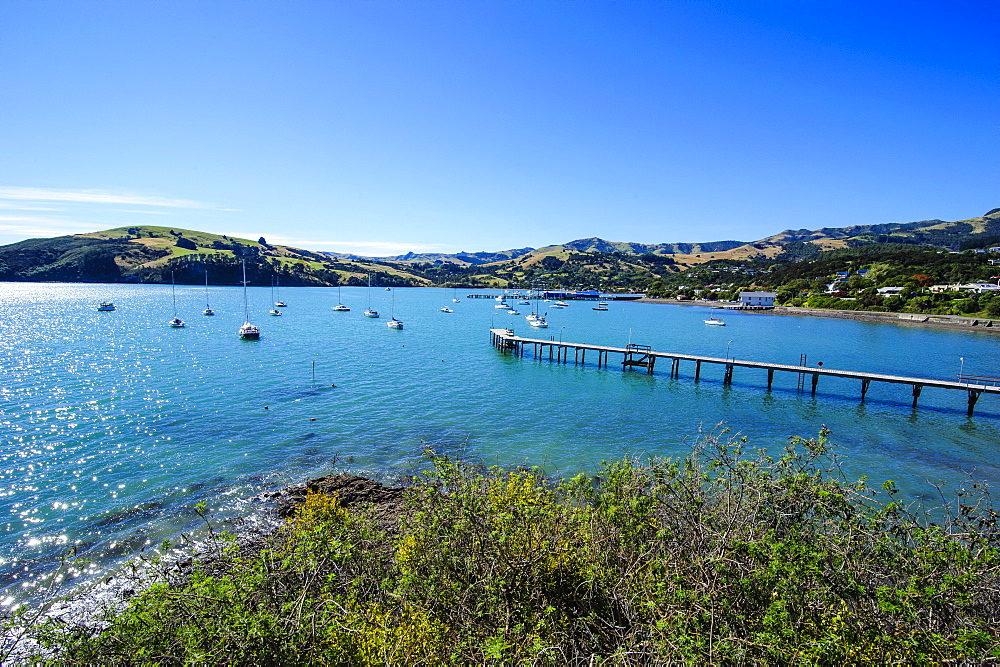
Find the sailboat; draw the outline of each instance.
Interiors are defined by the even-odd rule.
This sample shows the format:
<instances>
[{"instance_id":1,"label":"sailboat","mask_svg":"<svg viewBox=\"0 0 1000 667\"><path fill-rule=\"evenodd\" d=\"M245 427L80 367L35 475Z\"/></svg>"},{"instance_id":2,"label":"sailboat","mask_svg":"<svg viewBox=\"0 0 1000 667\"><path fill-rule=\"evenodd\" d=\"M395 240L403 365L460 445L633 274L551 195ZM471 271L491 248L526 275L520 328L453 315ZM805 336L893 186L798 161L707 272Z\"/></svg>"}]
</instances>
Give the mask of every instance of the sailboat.
<instances>
[{"instance_id":1,"label":"sailboat","mask_svg":"<svg viewBox=\"0 0 1000 667\"><path fill-rule=\"evenodd\" d=\"M284 306L283 302L275 300L275 280L272 280L271 291L271 297L274 302L275 307L268 311L271 316L282 316L282 311L276 309L279 303Z\"/></svg>"},{"instance_id":2,"label":"sailboat","mask_svg":"<svg viewBox=\"0 0 1000 667\"><path fill-rule=\"evenodd\" d=\"M177 316L176 299L175 295L174 274L172 270L171 275L172 295L174 316L172 320L170 320L169 325L173 328L183 328L185 325L184 321Z\"/></svg>"},{"instance_id":3,"label":"sailboat","mask_svg":"<svg viewBox=\"0 0 1000 667\"><path fill-rule=\"evenodd\" d=\"M341 288L338 283L338 305L331 309L338 312L349 312L351 309L342 303L341 294Z\"/></svg>"},{"instance_id":4,"label":"sailboat","mask_svg":"<svg viewBox=\"0 0 1000 667\"><path fill-rule=\"evenodd\" d=\"M249 322L249 317L247 291L247 284L245 268L245 261L242 261L243 272L244 300L245 322L239 329L239 335L241 339L248 340L258 340L260 336L260 329Z\"/></svg>"},{"instance_id":5,"label":"sailboat","mask_svg":"<svg viewBox=\"0 0 1000 667\"><path fill-rule=\"evenodd\" d=\"M370 273L367 278L368 278L368 306L364 313L365 316L371 318L379 318L379 314L377 310L372 309L371 304L371 284Z\"/></svg>"},{"instance_id":6,"label":"sailboat","mask_svg":"<svg viewBox=\"0 0 1000 667\"><path fill-rule=\"evenodd\" d=\"M460 301L460 300L457 296L457 286L454 290L453 295L452 302L457 303L461 302Z\"/></svg>"},{"instance_id":7,"label":"sailboat","mask_svg":"<svg viewBox=\"0 0 1000 667\"><path fill-rule=\"evenodd\" d=\"M536 294L536 301L535 310L525 317L529 325L536 328L547 328L548 324L544 316L540 315L538 312L538 298Z\"/></svg>"},{"instance_id":8,"label":"sailboat","mask_svg":"<svg viewBox=\"0 0 1000 667\"><path fill-rule=\"evenodd\" d=\"M278 299L274 301L274 306L277 307L282 307L280 308L286 307L286 303L280 299L280 289L278 295ZM279 287L280 280L276 275L274 287ZM272 294L272 299L274 298Z\"/></svg>"},{"instance_id":9,"label":"sailboat","mask_svg":"<svg viewBox=\"0 0 1000 667\"><path fill-rule=\"evenodd\" d=\"M391 329L403 329L403 321L397 320L394 316L394 312L395 292L393 292L392 300L391 313L391 317L389 321L387 321L387 327Z\"/></svg>"},{"instance_id":10,"label":"sailboat","mask_svg":"<svg viewBox=\"0 0 1000 667\"><path fill-rule=\"evenodd\" d=\"M208 316L214 316L215 314L213 310L210 307L208 300L208 274L206 269L205 274L205 281L206 303L206 307L203 311L203 315Z\"/></svg>"}]
</instances>

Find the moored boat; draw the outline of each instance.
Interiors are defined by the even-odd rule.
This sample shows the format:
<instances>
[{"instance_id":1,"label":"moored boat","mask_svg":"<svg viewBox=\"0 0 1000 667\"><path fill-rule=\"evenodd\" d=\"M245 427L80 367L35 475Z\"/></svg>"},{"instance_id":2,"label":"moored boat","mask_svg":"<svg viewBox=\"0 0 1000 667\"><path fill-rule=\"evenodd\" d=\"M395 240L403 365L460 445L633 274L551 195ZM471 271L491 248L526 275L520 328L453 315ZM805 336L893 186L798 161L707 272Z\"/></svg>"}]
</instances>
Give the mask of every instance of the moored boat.
<instances>
[{"instance_id":1,"label":"moored boat","mask_svg":"<svg viewBox=\"0 0 1000 667\"><path fill-rule=\"evenodd\" d=\"M379 312L373 309L371 305L371 278L369 273L367 277L368 283L368 288L367 292L368 302L367 308L364 312L364 316L371 318L379 318Z\"/></svg>"},{"instance_id":2,"label":"moored boat","mask_svg":"<svg viewBox=\"0 0 1000 667\"><path fill-rule=\"evenodd\" d=\"M339 312L349 312L350 308L342 303L341 294L341 288L338 284L338 305L333 307L332 306L332 310Z\"/></svg>"},{"instance_id":3,"label":"moored boat","mask_svg":"<svg viewBox=\"0 0 1000 667\"><path fill-rule=\"evenodd\" d=\"M242 264L244 295L244 300L245 322L238 330L238 334L241 339L248 340L259 340L261 332L259 328L249 322L249 315L247 289L247 284L245 266L245 260Z\"/></svg>"},{"instance_id":4,"label":"moored boat","mask_svg":"<svg viewBox=\"0 0 1000 667\"><path fill-rule=\"evenodd\" d=\"M172 270L171 275L172 301L173 301L173 317L168 323L171 328L183 328L185 325L184 321L178 317L177 312L175 290L174 274Z\"/></svg>"},{"instance_id":5,"label":"moored boat","mask_svg":"<svg viewBox=\"0 0 1000 667\"><path fill-rule=\"evenodd\" d=\"M205 281L206 303L206 308L202 311L204 316L214 316L215 314L213 310L210 307L208 299L208 274L206 269L205 274Z\"/></svg>"},{"instance_id":6,"label":"moored boat","mask_svg":"<svg viewBox=\"0 0 1000 667\"><path fill-rule=\"evenodd\" d=\"M111 302L104 301L106 302L101 302L97 308L97 311L102 312L108 312L115 311L116 309L115 305Z\"/></svg>"}]
</instances>

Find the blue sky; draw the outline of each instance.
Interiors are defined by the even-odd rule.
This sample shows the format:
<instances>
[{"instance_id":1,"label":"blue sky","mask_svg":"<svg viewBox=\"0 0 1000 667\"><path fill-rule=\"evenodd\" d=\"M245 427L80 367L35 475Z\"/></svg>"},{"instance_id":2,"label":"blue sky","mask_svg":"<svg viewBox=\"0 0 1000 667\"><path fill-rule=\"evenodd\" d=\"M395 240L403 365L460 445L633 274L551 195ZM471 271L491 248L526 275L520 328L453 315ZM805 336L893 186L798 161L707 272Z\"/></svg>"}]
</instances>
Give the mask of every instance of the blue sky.
<instances>
[{"instance_id":1,"label":"blue sky","mask_svg":"<svg viewBox=\"0 0 1000 667\"><path fill-rule=\"evenodd\" d=\"M526 0L154 1L3 0L0 14L0 243L137 224L155 224L257 238L313 249L383 255L412 251L458 252L547 245L591 236L647 243L761 238L784 229L973 217L1000 205L1000 2L840 1L679 2Z\"/></svg>"}]
</instances>

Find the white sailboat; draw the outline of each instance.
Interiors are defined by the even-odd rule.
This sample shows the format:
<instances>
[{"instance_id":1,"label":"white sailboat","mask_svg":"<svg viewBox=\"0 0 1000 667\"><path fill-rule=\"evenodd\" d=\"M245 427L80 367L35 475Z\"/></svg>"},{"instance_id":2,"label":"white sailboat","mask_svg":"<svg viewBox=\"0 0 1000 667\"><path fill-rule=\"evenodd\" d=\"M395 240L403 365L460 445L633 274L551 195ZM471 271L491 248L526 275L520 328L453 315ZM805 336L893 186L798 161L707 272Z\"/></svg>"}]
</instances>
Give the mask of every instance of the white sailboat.
<instances>
[{"instance_id":1,"label":"white sailboat","mask_svg":"<svg viewBox=\"0 0 1000 667\"><path fill-rule=\"evenodd\" d=\"M394 311L395 293L393 290L393 294L391 304L391 317L389 321L387 321L387 327L391 329L403 329L403 321L397 320L394 316Z\"/></svg>"},{"instance_id":2,"label":"white sailboat","mask_svg":"<svg viewBox=\"0 0 1000 667\"><path fill-rule=\"evenodd\" d=\"M286 307L286 303L280 299L280 290L279 286L280 284L280 280L276 275L274 283L274 288L278 288L277 300L274 300L274 306L277 308L281 308ZM272 294L272 299L274 299L273 292Z\"/></svg>"},{"instance_id":3,"label":"white sailboat","mask_svg":"<svg viewBox=\"0 0 1000 667\"><path fill-rule=\"evenodd\" d=\"M367 277L368 281L368 288L367 292L368 302L367 308L364 312L364 316L371 318L379 318L379 314L378 311L373 309L371 305L371 284L370 273Z\"/></svg>"},{"instance_id":4,"label":"white sailboat","mask_svg":"<svg viewBox=\"0 0 1000 667\"><path fill-rule=\"evenodd\" d=\"M206 307L203 311L203 315L208 316L214 316L215 314L213 310L210 307L208 299L208 274L206 269L205 274L205 283L206 303Z\"/></svg>"},{"instance_id":5,"label":"white sailboat","mask_svg":"<svg viewBox=\"0 0 1000 667\"><path fill-rule=\"evenodd\" d=\"M275 280L272 280L271 291L271 298L275 305L276 306L268 311L271 316L282 316L282 311L276 309L280 302L284 306L283 302L275 300Z\"/></svg>"},{"instance_id":6,"label":"white sailboat","mask_svg":"<svg viewBox=\"0 0 1000 667\"><path fill-rule=\"evenodd\" d=\"M544 316L538 313L538 299L536 294L536 298L535 311L524 317L530 326L537 328L547 328L548 324Z\"/></svg>"},{"instance_id":7,"label":"white sailboat","mask_svg":"<svg viewBox=\"0 0 1000 667\"><path fill-rule=\"evenodd\" d=\"M168 324L173 328L183 328L185 325L184 321L180 319L177 314L174 278L174 274L172 270L171 275L171 279L173 307L173 311L174 315Z\"/></svg>"},{"instance_id":8,"label":"white sailboat","mask_svg":"<svg viewBox=\"0 0 1000 667\"><path fill-rule=\"evenodd\" d=\"M331 309L338 312L349 312L351 309L342 303L341 294L341 288L338 283L338 305Z\"/></svg>"},{"instance_id":9,"label":"white sailboat","mask_svg":"<svg viewBox=\"0 0 1000 667\"><path fill-rule=\"evenodd\" d=\"M260 336L260 329L249 322L248 300L247 293L247 284L245 268L245 261L243 261L243 274L244 300L245 322L239 329L239 335L241 339L248 340L258 340Z\"/></svg>"},{"instance_id":10,"label":"white sailboat","mask_svg":"<svg viewBox=\"0 0 1000 667\"><path fill-rule=\"evenodd\" d=\"M458 303L461 301L460 300L457 296L457 288L458 287L454 288L452 302L454 303Z\"/></svg>"}]
</instances>

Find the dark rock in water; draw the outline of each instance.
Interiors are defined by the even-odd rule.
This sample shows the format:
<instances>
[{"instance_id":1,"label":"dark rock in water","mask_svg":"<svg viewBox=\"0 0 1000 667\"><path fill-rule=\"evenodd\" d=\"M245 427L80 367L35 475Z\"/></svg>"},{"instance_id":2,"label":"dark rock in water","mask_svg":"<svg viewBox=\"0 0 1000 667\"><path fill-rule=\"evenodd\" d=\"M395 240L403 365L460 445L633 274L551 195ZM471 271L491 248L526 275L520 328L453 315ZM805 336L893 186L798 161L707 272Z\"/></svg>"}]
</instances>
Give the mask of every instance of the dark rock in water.
<instances>
[{"instance_id":1,"label":"dark rock in water","mask_svg":"<svg viewBox=\"0 0 1000 667\"><path fill-rule=\"evenodd\" d=\"M348 508L363 504L367 504L381 506L390 511L397 511L401 505L404 491L404 487L387 487L373 480L350 474L340 473L307 481L306 483L289 486L277 495L279 514L287 517L294 513L296 507L304 502L308 493L319 493L338 497L342 505Z\"/></svg>"}]
</instances>

